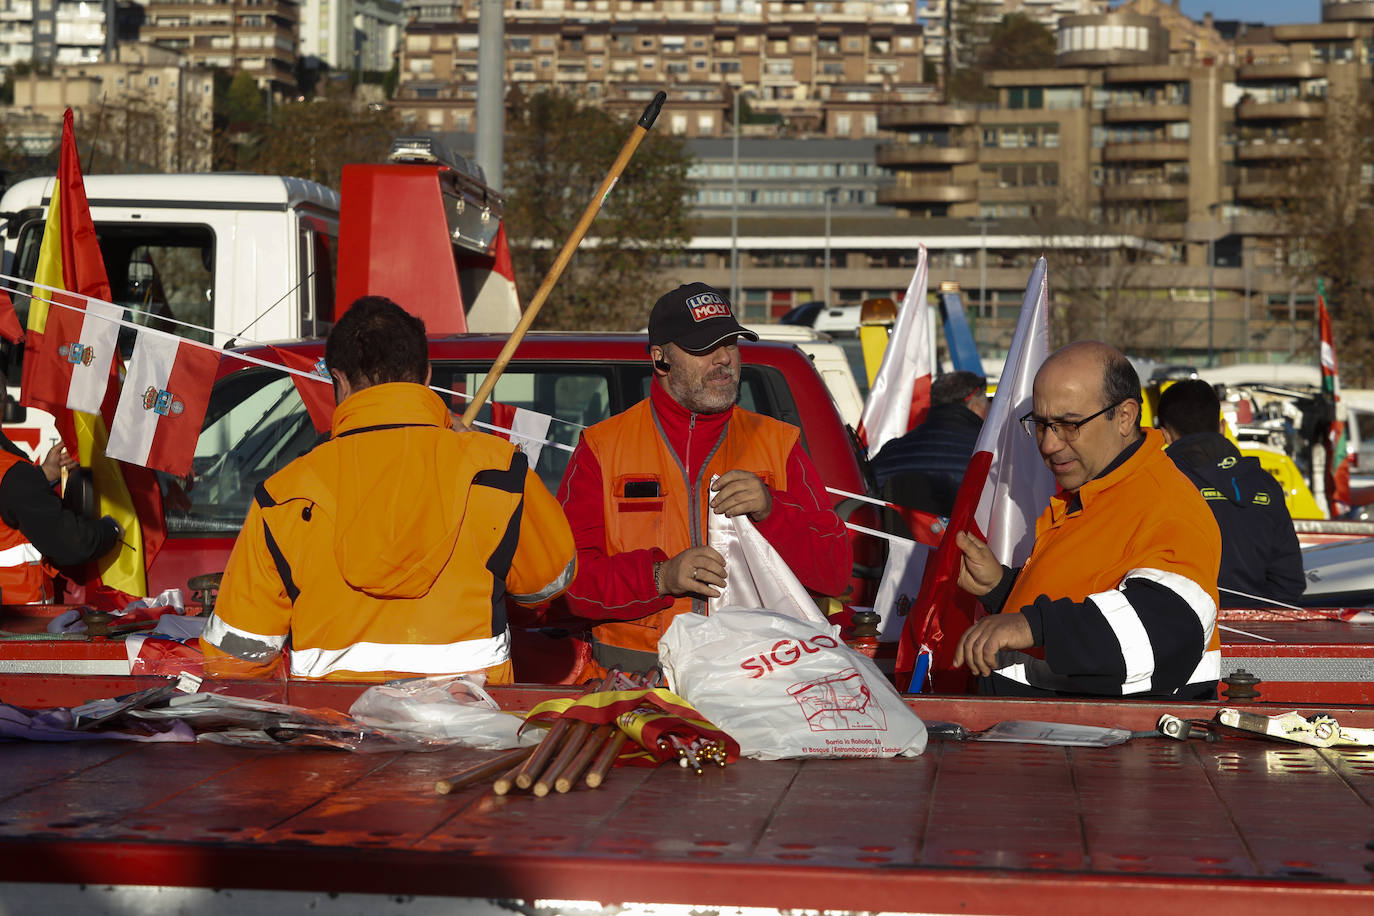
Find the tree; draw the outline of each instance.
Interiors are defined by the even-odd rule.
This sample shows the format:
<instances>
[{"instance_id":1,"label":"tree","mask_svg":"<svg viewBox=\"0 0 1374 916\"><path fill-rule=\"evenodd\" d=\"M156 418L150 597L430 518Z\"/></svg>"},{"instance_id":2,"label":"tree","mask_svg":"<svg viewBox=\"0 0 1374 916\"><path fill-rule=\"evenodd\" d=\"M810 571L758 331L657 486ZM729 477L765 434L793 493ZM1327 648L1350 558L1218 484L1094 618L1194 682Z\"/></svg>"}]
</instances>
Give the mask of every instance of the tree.
<instances>
[{"instance_id":1,"label":"tree","mask_svg":"<svg viewBox=\"0 0 1374 916\"><path fill-rule=\"evenodd\" d=\"M225 105L225 115L230 126L255 125L263 122L266 118L266 105L262 91L258 87L253 77L245 71L239 71L234 76L226 92Z\"/></svg>"},{"instance_id":2,"label":"tree","mask_svg":"<svg viewBox=\"0 0 1374 916\"><path fill-rule=\"evenodd\" d=\"M949 89L950 99L978 102L996 101L996 91L984 85L984 73L996 70L1044 69L1054 67L1056 62L1056 43L1054 35L1045 27L1024 14L1011 13L989 26L979 23L952 28L958 34L961 51L951 58L953 66ZM972 64L961 62L971 58Z\"/></svg>"},{"instance_id":3,"label":"tree","mask_svg":"<svg viewBox=\"0 0 1374 916\"><path fill-rule=\"evenodd\" d=\"M342 167L351 162L383 162L399 129L399 121L391 109L374 110L369 106L356 106L349 100L318 98L312 101L279 104L273 111L270 121L255 134L255 140L241 165L261 174L280 174L313 180L336 189L340 188Z\"/></svg>"},{"instance_id":4,"label":"tree","mask_svg":"<svg viewBox=\"0 0 1374 916\"><path fill-rule=\"evenodd\" d=\"M1329 99L1327 116L1304 138L1306 154L1289 166L1284 184L1297 192L1273 202L1279 222L1292 246L1286 260L1306 288L1314 290L1317 278L1324 278L1343 383L1362 387L1374 379L1374 264L1374 199L1368 174L1374 162L1374 99L1366 92L1360 95L1336 94Z\"/></svg>"},{"instance_id":5,"label":"tree","mask_svg":"<svg viewBox=\"0 0 1374 916\"><path fill-rule=\"evenodd\" d=\"M688 242L689 155L682 140L659 130L649 132L605 201L587 236L551 292L541 315L542 325L568 329L632 329L645 325L649 304L657 295L652 285ZM565 94L544 90L526 98L513 93L507 116L505 176L508 188L507 230L519 287L528 297L537 289L629 136L633 123Z\"/></svg>"}]
</instances>

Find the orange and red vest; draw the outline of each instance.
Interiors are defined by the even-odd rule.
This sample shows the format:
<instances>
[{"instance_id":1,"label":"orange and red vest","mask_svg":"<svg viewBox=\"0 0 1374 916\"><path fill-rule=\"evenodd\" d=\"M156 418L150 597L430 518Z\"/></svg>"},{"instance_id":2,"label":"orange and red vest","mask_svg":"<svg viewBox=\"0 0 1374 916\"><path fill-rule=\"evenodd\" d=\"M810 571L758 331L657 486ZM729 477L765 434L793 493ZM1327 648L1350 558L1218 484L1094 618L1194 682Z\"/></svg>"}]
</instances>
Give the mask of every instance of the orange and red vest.
<instances>
[{"instance_id":1,"label":"orange and red vest","mask_svg":"<svg viewBox=\"0 0 1374 916\"><path fill-rule=\"evenodd\" d=\"M799 438L799 430L789 424L736 407L695 481L687 479L687 471L658 426L649 398L584 432L583 440L597 460L603 481L606 551L608 555L658 546L671 558L689 547L705 545L712 477L740 468L758 475L769 488L785 490L787 461ZM656 654L658 640L676 615L692 611L705 614L705 599L686 596L677 598L670 607L634 621L611 621L595 625L595 639L601 645ZM635 483L657 484L636 487Z\"/></svg>"}]
</instances>

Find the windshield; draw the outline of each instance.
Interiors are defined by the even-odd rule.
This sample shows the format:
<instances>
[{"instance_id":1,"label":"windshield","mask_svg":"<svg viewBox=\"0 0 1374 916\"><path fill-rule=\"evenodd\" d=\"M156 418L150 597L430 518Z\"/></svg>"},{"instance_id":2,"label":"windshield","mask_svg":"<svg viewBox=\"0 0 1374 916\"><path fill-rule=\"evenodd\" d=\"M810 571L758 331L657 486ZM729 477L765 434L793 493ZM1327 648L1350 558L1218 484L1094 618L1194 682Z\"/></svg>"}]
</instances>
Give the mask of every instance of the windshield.
<instances>
[{"instance_id":1,"label":"windshield","mask_svg":"<svg viewBox=\"0 0 1374 916\"><path fill-rule=\"evenodd\" d=\"M204 536L236 534L248 512L257 486L328 437L317 433L290 376L271 368L253 367L222 378L214 388L195 453L192 474L182 479L160 472L168 534L174 536ZM556 491L582 428L610 417L614 367L607 365L541 363L509 367L499 379L492 397L506 408L520 408L550 417L548 431L541 437L554 443L542 447L533 467L550 492ZM454 414L460 416L466 404L465 394L475 393L486 374L487 364L434 363L432 385L459 393L443 396ZM488 402L478 415L478 423L492 423L492 407ZM508 411L501 420L510 423Z\"/></svg>"}]
</instances>

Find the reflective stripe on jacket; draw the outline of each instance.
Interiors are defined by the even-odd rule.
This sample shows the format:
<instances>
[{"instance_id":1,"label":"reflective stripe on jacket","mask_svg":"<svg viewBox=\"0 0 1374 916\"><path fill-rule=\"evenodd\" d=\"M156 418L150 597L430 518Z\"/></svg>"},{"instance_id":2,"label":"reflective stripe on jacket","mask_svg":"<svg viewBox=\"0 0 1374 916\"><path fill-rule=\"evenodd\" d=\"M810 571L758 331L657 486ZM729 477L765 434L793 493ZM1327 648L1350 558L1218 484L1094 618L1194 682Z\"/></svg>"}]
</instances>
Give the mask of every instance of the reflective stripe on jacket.
<instances>
[{"instance_id":1,"label":"reflective stripe on jacket","mask_svg":"<svg viewBox=\"0 0 1374 916\"><path fill-rule=\"evenodd\" d=\"M54 591L51 570L44 562L41 554L22 533L0 521L0 602L7 604L26 604L52 601ZM16 464L33 462L0 449L0 479Z\"/></svg>"},{"instance_id":2,"label":"reflective stripe on jacket","mask_svg":"<svg viewBox=\"0 0 1374 916\"><path fill-rule=\"evenodd\" d=\"M696 479L691 481L660 427L649 398L585 431L582 437L601 469L607 554L612 554L658 546L670 557L705 542L711 477L740 468L758 475L772 489L786 489L788 457L799 439L799 430L788 424L735 407ZM669 608L636 620L599 623L594 629L595 640L602 646L656 655L659 638L676 615L691 611L705 613L706 600L688 596L677 598Z\"/></svg>"},{"instance_id":3,"label":"reflective stripe on jacket","mask_svg":"<svg viewBox=\"0 0 1374 916\"><path fill-rule=\"evenodd\" d=\"M512 444L484 433L452 431L449 410L435 394L419 384L393 383L362 389L335 409L333 438L292 463L260 487L228 564L215 611L202 641L213 674L254 674L273 663L290 636L293 677L380 680L411 674L440 674L496 668L510 659L505 600L537 605L566 589L575 570L573 537L561 508ZM236 672L226 654L248 664Z\"/></svg>"}]
</instances>

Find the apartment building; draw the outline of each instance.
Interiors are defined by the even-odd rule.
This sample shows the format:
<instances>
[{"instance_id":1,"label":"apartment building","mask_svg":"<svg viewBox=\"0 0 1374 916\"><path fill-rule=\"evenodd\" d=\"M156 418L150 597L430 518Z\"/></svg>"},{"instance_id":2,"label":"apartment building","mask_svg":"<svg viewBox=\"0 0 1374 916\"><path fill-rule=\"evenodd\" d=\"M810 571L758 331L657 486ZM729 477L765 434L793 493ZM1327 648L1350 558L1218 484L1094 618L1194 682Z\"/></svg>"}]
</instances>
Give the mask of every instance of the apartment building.
<instances>
[{"instance_id":1,"label":"apartment building","mask_svg":"<svg viewBox=\"0 0 1374 916\"><path fill-rule=\"evenodd\" d=\"M506 0L506 71L507 86L555 86L637 116L658 88L670 97L659 125L686 137L720 137L730 134L736 92L748 117L775 118L783 135L862 138L878 133L877 114L882 105L922 97L922 40L910 0L803 0L783 3L776 0ZM475 128L478 28L478 0L407 0L406 10L414 17L405 29L396 108L420 129L469 131Z\"/></svg>"},{"instance_id":2,"label":"apartment building","mask_svg":"<svg viewBox=\"0 0 1374 916\"><path fill-rule=\"evenodd\" d=\"M1374 3L1339 0L1323 4L1324 22L1244 29L1228 42L1208 16L1196 23L1164 0L1133 0L1112 13L1062 17L1057 28L1057 66L1051 69L995 72L987 80L999 95L996 107L978 109L941 103L889 106L880 113L880 127L897 135L877 148L877 163L896 172L893 184L878 199L912 217L960 219L996 228L1006 222L1080 225L1130 233L1150 242L1151 258L1132 270L1128 283L1139 301L1165 299L1208 327L1206 352L1281 349L1294 322L1310 321L1311 290L1298 290L1287 266L1287 242L1273 214L1274 201L1299 191L1282 182L1286 166L1302 153L1311 126L1340 113L1334 100L1369 87L1374 60Z\"/></svg>"},{"instance_id":3,"label":"apartment building","mask_svg":"<svg viewBox=\"0 0 1374 916\"><path fill-rule=\"evenodd\" d=\"M300 4L295 0L147 0L145 21L140 32L141 39L183 52L191 67L244 71L253 76L260 87L278 96L294 95L297 88L295 69L298 58L298 26L300 18Z\"/></svg>"},{"instance_id":4,"label":"apartment building","mask_svg":"<svg viewBox=\"0 0 1374 916\"><path fill-rule=\"evenodd\" d=\"M31 155L45 155L56 147L61 134L63 113L71 107L84 143L99 156L124 163L131 170L182 172L209 170L211 162L211 135L213 127L213 72L189 66L178 52L145 43L119 43L108 59L91 63L57 64L46 76L33 71L14 82L14 103L0 115L7 135Z\"/></svg>"},{"instance_id":5,"label":"apartment building","mask_svg":"<svg viewBox=\"0 0 1374 916\"><path fill-rule=\"evenodd\" d=\"M0 0L0 70L7 70L17 64L34 61L44 65L86 63L98 61L106 49L113 46L115 13L115 0Z\"/></svg>"}]
</instances>

